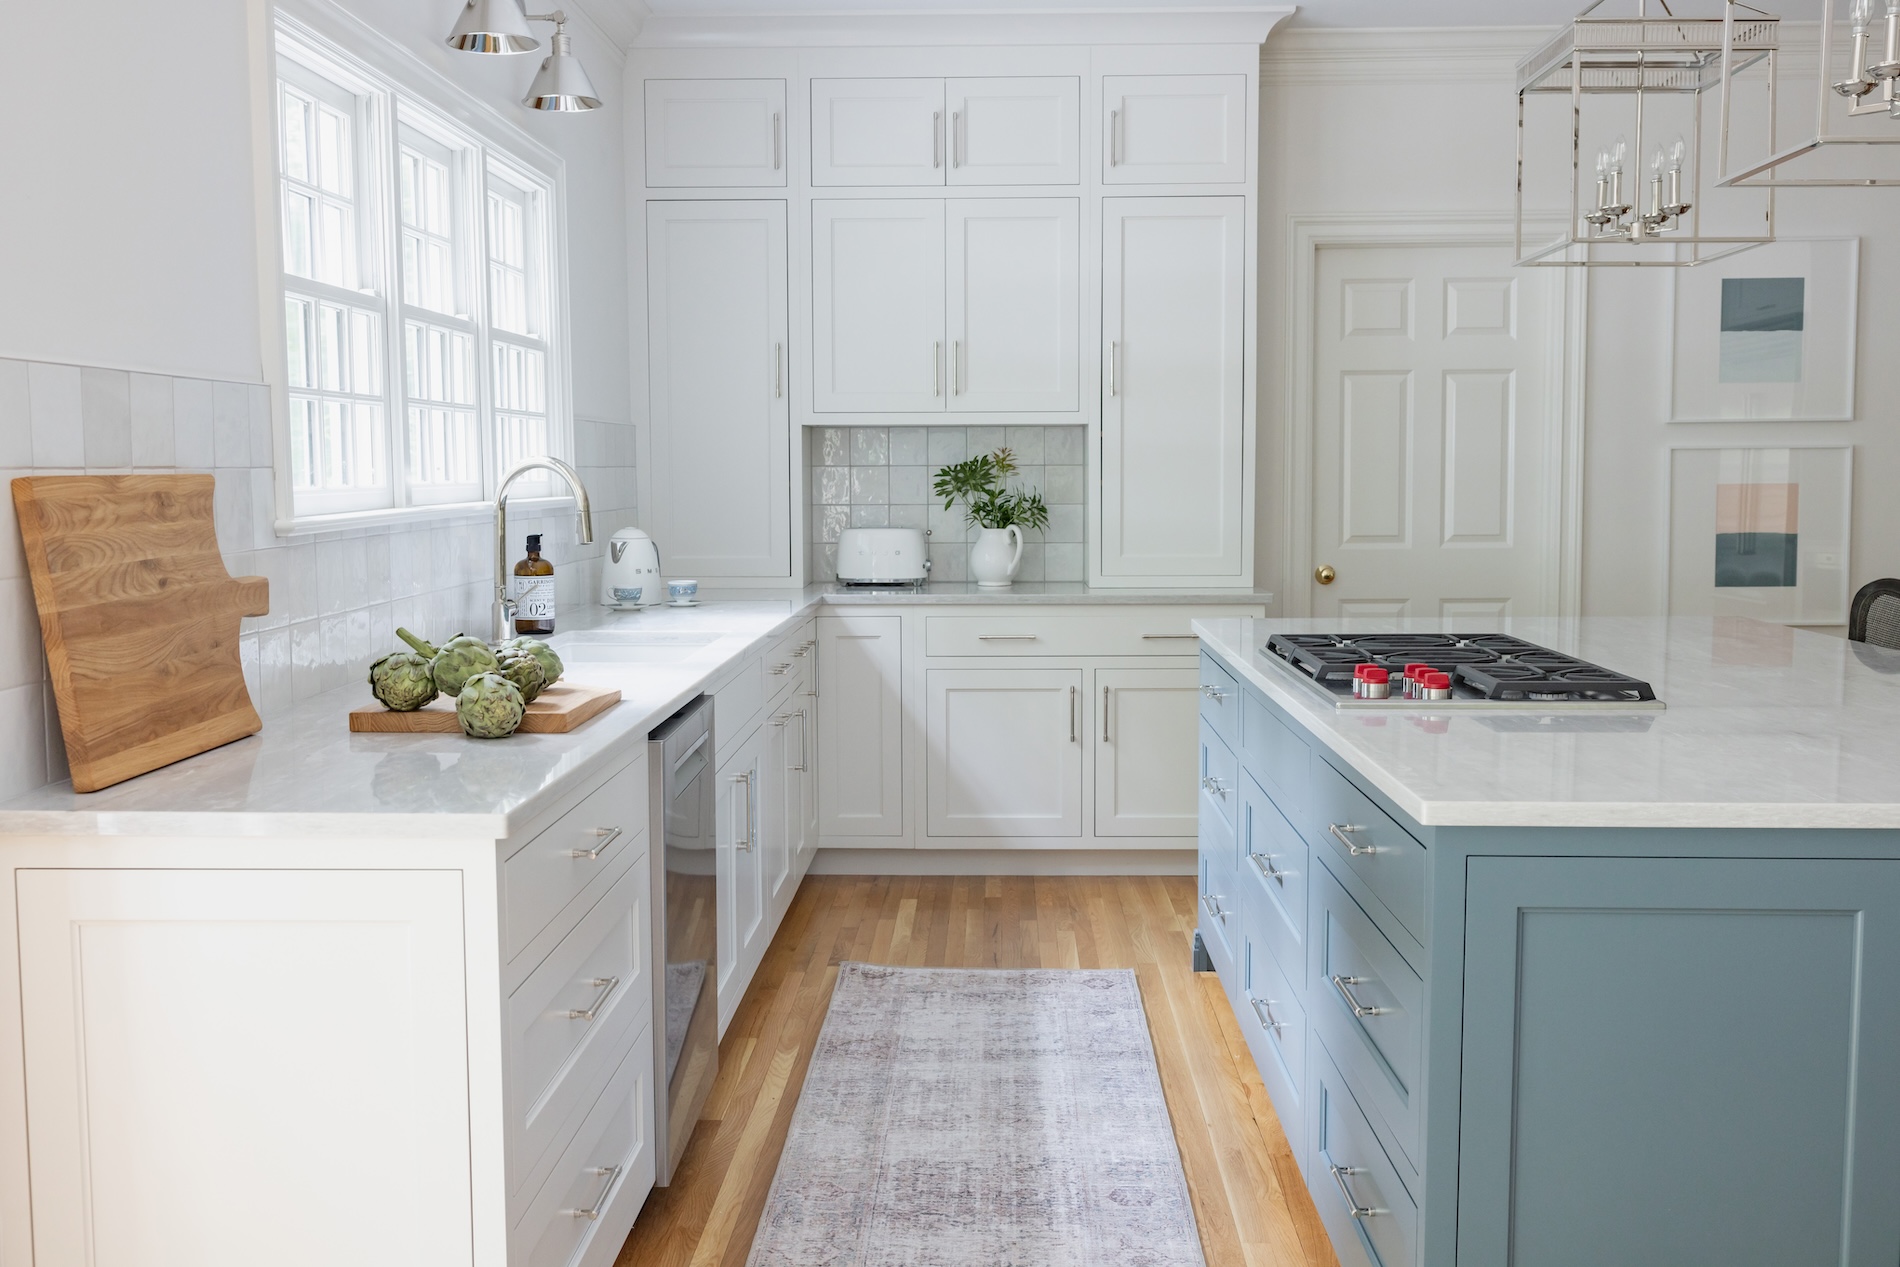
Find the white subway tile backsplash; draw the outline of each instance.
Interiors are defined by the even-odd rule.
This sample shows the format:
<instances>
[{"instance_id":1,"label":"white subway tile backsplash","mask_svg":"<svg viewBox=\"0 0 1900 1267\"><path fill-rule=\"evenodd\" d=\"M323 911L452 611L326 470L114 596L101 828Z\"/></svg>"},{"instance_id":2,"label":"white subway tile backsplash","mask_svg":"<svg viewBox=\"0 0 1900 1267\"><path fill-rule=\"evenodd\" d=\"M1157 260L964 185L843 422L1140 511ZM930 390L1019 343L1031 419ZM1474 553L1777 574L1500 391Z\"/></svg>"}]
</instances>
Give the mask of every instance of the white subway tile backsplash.
<instances>
[{"instance_id":1,"label":"white subway tile backsplash","mask_svg":"<svg viewBox=\"0 0 1900 1267\"><path fill-rule=\"evenodd\" d=\"M814 451L814 463L819 466L850 466L849 432L843 428L828 427L819 429Z\"/></svg>"},{"instance_id":2,"label":"white subway tile backsplash","mask_svg":"<svg viewBox=\"0 0 1900 1267\"><path fill-rule=\"evenodd\" d=\"M173 381L175 461L178 467L185 470L208 470L216 465L214 433L214 384L207 380L180 378Z\"/></svg>"},{"instance_id":3,"label":"white subway tile backsplash","mask_svg":"<svg viewBox=\"0 0 1900 1267\"><path fill-rule=\"evenodd\" d=\"M837 542L839 531L850 525L850 508L845 506L821 505L813 508L813 523L814 539L818 542Z\"/></svg>"},{"instance_id":4,"label":"white subway tile backsplash","mask_svg":"<svg viewBox=\"0 0 1900 1267\"><path fill-rule=\"evenodd\" d=\"M273 446L269 388L263 385L253 385L249 388L250 448L250 464L257 467L269 467L273 460Z\"/></svg>"},{"instance_id":5,"label":"white subway tile backsplash","mask_svg":"<svg viewBox=\"0 0 1900 1267\"><path fill-rule=\"evenodd\" d=\"M254 698L254 704L265 717L283 712L293 703L290 662L291 633L287 624L261 630L257 636L259 655L259 685Z\"/></svg>"},{"instance_id":6,"label":"white subway tile backsplash","mask_svg":"<svg viewBox=\"0 0 1900 1267\"><path fill-rule=\"evenodd\" d=\"M993 452L1007 445L1007 429L999 426L971 426L966 429L966 458Z\"/></svg>"},{"instance_id":7,"label":"white subway tile backsplash","mask_svg":"<svg viewBox=\"0 0 1900 1267\"><path fill-rule=\"evenodd\" d=\"M81 398L81 373L78 367L34 362L29 364L29 392L32 423L33 467L77 472L84 466L84 437Z\"/></svg>"},{"instance_id":8,"label":"white subway tile backsplash","mask_svg":"<svg viewBox=\"0 0 1900 1267\"><path fill-rule=\"evenodd\" d=\"M81 371L81 409L86 468L91 471L104 472L128 471L132 465L132 434L130 414L130 376L126 371L84 367Z\"/></svg>"},{"instance_id":9,"label":"white subway tile backsplash","mask_svg":"<svg viewBox=\"0 0 1900 1267\"><path fill-rule=\"evenodd\" d=\"M317 593L319 614L330 616L361 605L369 600L369 586L367 576L367 547L364 537L354 537L317 543Z\"/></svg>"},{"instance_id":10,"label":"white subway tile backsplash","mask_svg":"<svg viewBox=\"0 0 1900 1267\"><path fill-rule=\"evenodd\" d=\"M923 465L905 466L892 465L889 469L888 495L890 504L924 504L931 500L931 469Z\"/></svg>"},{"instance_id":11,"label":"white subway tile backsplash","mask_svg":"<svg viewBox=\"0 0 1900 1267\"><path fill-rule=\"evenodd\" d=\"M927 428L927 464L933 469L963 461L967 456L965 427L945 427Z\"/></svg>"},{"instance_id":12,"label":"white subway tile backsplash","mask_svg":"<svg viewBox=\"0 0 1900 1267\"><path fill-rule=\"evenodd\" d=\"M0 801L21 795L47 782L47 715L52 712L49 692L41 681L36 680L0 691Z\"/></svg>"},{"instance_id":13,"label":"white subway tile backsplash","mask_svg":"<svg viewBox=\"0 0 1900 1267\"><path fill-rule=\"evenodd\" d=\"M887 465L889 461L889 429L878 427L853 427L850 432L851 438L850 451L853 467Z\"/></svg>"},{"instance_id":14,"label":"white subway tile backsplash","mask_svg":"<svg viewBox=\"0 0 1900 1267\"><path fill-rule=\"evenodd\" d=\"M1082 581L1086 579L1085 546L1081 543L1060 543L1050 542L1044 546L1045 557L1046 581Z\"/></svg>"},{"instance_id":15,"label":"white subway tile backsplash","mask_svg":"<svg viewBox=\"0 0 1900 1267\"><path fill-rule=\"evenodd\" d=\"M175 464L174 380L165 376L141 373L129 374L129 405L131 432L131 464L136 468L172 468Z\"/></svg>"},{"instance_id":16,"label":"white subway tile backsplash","mask_svg":"<svg viewBox=\"0 0 1900 1267\"><path fill-rule=\"evenodd\" d=\"M1084 500L1086 467L1078 465L1058 465L1052 464L1044 467L1042 490L1045 502L1052 506L1066 504L1081 504Z\"/></svg>"},{"instance_id":17,"label":"white subway tile backsplash","mask_svg":"<svg viewBox=\"0 0 1900 1267\"><path fill-rule=\"evenodd\" d=\"M227 555L251 550L253 536L250 473L248 468L219 469L215 472L214 503L215 528L220 549Z\"/></svg>"},{"instance_id":18,"label":"white subway tile backsplash","mask_svg":"<svg viewBox=\"0 0 1900 1267\"><path fill-rule=\"evenodd\" d=\"M885 466L854 466L850 468L851 480L851 505L887 504L889 500L889 468Z\"/></svg>"},{"instance_id":19,"label":"white subway tile backsplash","mask_svg":"<svg viewBox=\"0 0 1900 1267\"><path fill-rule=\"evenodd\" d=\"M889 461L892 466L923 465L929 461L928 442L929 429L922 427L893 427L889 433Z\"/></svg>"},{"instance_id":20,"label":"white subway tile backsplash","mask_svg":"<svg viewBox=\"0 0 1900 1267\"><path fill-rule=\"evenodd\" d=\"M0 470L0 580L27 576L27 569L11 489L11 479L33 475L31 468L25 469Z\"/></svg>"},{"instance_id":21,"label":"white subway tile backsplash","mask_svg":"<svg viewBox=\"0 0 1900 1267\"><path fill-rule=\"evenodd\" d=\"M1086 459L1085 454L1087 428L1082 426L1063 426L1046 428L1044 461L1050 465L1083 465Z\"/></svg>"},{"instance_id":22,"label":"white subway tile backsplash","mask_svg":"<svg viewBox=\"0 0 1900 1267\"><path fill-rule=\"evenodd\" d=\"M43 681L43 664L37 614L29 580L23 576L0 581L0 652L0 690Z\"/></svg>"},{"instance_id":23,"label":"white subway tile backsplash","mask_svg":"<svg viewBox=\"0 0 1900 1267\"><path fill-rule=\"evenodd\" d=\"M213 385L213 431L215 464L220 467L248 467L252 465L250 434L250 388L245 384L216 381Z\"/></svg>"},{"instance_id":24,"label":"white subway tile backsplash","mask_svg":"<svg viewBox=\"0 0 1900 1267\"><path fill-rule=\"evenodd\" d=\"M1068 504L1051 506L1049 510L1049 522L1044 534L1045 540L1051 542L1080 543L1085 540L1083 506Z\"/></svg>"},{"instance_id":25,"label":"white subway tile backsplash","mask_svg":"<svg viewBox=\"0 0 1900 1267\"><path fill-rule=\"evenodd\" d=\"M851 526L859 528L880 528L889 526L889 507L885 505L856 505L851 508Z\"/></svg>"},{"instance_id":26,"label":"white subway tile backsplash","mask_svg":"<svg viewBox=\"0 0 1900 1267\"><path fill-rule=\"evenodd\" d=\"M928 529L927 515L929 507L919 504L900 505L894 504L888 507L888 527Z\"/></svg>"},{"instance_id":27,"label":"white subway tile backsplash","mask_svg":"<svg viewBox=\"0 0 1900 1267\"><path fill-rule=\"evenodd\" d=\"M33 434L28 364L22 361L0 358L0 468L26 468L32 466L32 438Z\"/></svg>"},{"instance_id":28,"label":"white subway tile backsplash","mask_svg":"<svg viewBox=\"0 0 1900 1267\"><path fill-rule=\"evenodd\" d=\"M252 549L263 550L273 548L279 543L275 527L276 505L276 488L274 474L269 468L252 467L249 473L252 517Z\"/></svg>"},{"instance_id":29,"label":"white subway tile backsplash","mask_svg":"<svg viewBox=\"0 0 1900 1267\"><path fill-rule=\"evenodd\" d=\"M1010 450L1018 466L1041 466L1044 461L1044 436L1045 428L1036 426L1007 428L1005 443Z\"/></svg>"}]
</instances>

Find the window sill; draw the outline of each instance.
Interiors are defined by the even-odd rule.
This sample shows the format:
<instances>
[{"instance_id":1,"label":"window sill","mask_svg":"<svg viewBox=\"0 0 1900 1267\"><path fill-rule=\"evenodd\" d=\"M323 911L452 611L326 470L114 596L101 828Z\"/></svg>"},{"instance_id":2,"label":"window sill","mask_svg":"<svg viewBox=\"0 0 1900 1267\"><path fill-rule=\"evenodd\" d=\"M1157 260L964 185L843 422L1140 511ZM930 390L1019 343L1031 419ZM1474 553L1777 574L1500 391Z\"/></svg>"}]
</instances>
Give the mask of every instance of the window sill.
<instances>
[{"instance_id":1,"label":"window sill","mask_svg":"<svg viewBox=\"0 0 1900 1267\"><path fill-rule=\"evenodd\" d=\"M496 508L491 500L369 510L305 516L275 521L274 530L279 539L311 539L352 535L373 529L424 526L442 523L492 522ZM509 497L510 513L517 516L541 516L576 510L577 504L571 494L547 497Z\"/></svg>"}]
</instances>

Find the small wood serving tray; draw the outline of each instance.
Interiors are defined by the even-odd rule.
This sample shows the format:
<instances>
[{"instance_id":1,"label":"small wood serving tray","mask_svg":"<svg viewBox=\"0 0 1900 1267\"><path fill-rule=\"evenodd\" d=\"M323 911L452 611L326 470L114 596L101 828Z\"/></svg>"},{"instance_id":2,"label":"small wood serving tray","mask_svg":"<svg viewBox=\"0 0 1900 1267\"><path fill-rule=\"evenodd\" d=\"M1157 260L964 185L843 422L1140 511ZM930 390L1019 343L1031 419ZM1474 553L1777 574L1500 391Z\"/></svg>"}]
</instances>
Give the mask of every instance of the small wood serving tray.
<instances>
[{"instance_id":1,"label":"small wood serving tray","mask_svg":"<svg viewBox=\"0 0 1900 1267\"><path fill-rule=\"evenodd\" d=\"M543 690L539 697L529 705L517 733L562 733L574 730L621 700L621 691L560 682ZM433 703L415 711L399 712L374 704L352 710L349 716L349 730L361 733L461 733L453 700L440 696Z\"/></svg>"}]
</instances>

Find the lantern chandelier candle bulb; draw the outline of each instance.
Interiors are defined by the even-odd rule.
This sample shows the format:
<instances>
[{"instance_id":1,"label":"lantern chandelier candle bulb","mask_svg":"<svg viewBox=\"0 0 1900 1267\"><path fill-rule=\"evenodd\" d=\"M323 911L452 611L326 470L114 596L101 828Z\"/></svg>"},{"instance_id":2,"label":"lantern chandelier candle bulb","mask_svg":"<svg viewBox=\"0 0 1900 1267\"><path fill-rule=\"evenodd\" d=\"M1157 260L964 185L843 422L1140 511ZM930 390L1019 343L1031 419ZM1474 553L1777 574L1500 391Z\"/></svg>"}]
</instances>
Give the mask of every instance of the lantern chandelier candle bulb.
<instances>
[{"instance_id":1,"label":"lantern chandelier candle bulb","mask_svg":"<svg viewBox=\"0 0 1900 1267\"><path fill-rule=\"evenodd\" d=\"M601 106L601 98L571 50L571 39L566 32L564 10L546 14L527 14L519 0L467 0L448 38L449 47L462 51L494 55L509 55L532 51L540 46L528 23L547 22L555 24L549 55L543 61L522 103L532 109L554 112L590 111Z\"/></svg>"}]
</instances>

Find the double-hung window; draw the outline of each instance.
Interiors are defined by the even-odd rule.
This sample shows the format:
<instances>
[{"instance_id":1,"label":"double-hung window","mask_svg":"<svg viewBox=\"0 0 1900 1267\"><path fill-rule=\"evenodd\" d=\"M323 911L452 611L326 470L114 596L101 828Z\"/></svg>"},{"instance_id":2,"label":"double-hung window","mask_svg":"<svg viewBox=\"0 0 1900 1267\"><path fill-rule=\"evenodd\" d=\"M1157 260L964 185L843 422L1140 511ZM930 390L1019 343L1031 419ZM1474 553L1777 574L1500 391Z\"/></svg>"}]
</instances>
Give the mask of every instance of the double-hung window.
<instances>
[{"instance_id":1,"label":"double-hung window","mask_svg":"<svg viewBox=\"0 0 1900 1267\"><path fill-rule=\"evenodd\" d=\"M552 228L558 221L559 168L497 120L491 132L473 132L382 68L367 66L279 14L277 100L290 489L296 518L472 504L492 496L500 475L527 458L572 452L564 405L565 367L555 316L564 307Z\"/></svg>"}]
</instances>

